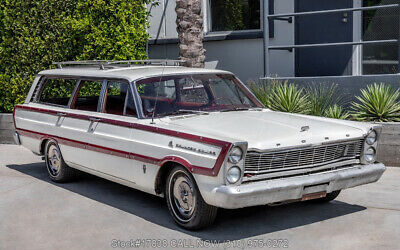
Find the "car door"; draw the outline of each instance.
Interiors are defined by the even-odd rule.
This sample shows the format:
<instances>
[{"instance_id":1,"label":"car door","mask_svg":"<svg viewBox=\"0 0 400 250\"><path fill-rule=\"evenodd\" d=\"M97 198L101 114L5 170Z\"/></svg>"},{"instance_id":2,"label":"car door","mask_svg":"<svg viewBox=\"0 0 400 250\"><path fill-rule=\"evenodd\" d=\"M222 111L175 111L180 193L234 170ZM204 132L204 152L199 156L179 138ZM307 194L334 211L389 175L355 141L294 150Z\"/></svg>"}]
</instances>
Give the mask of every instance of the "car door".
<instances>
[{"instance_id":1,"label":"car door","mask_svg":"<svg viewBox=\"0 0 400 250\"><path fill-rule=\"evenodd\" d=\"M88 132L88 151L85 155L92 160L88 164L89 167L99 172L132 182L135 182L135 172L137 169L130 158L130 154L134 149L132 148L131 137L132 130L131 125L132 119L136 119L136 110L131 89L128 82L119 80L106 80L101 106L97 116L99 120L93 122Z\"/></svg>"},{"instance_id":2,"label":"car door","mask_svg":"<svg viewBox=\"0 0 400 250\"><path fill-rule=\"evenodd\" d=\"M93 131L100 121L98 112L101 108L102 93L104 92L105 85L105 80L101 79L81 79L78 83L74 91L74 94L70 101L69 106L70 107L64 114L60 113L60 118L57 125L61 134L60 145L60 147L63 157L67 164L77 167L95 168L96 164L96 160L88 154L88 143L94 143L92 136Z\"/></svg>"}]
</instances>

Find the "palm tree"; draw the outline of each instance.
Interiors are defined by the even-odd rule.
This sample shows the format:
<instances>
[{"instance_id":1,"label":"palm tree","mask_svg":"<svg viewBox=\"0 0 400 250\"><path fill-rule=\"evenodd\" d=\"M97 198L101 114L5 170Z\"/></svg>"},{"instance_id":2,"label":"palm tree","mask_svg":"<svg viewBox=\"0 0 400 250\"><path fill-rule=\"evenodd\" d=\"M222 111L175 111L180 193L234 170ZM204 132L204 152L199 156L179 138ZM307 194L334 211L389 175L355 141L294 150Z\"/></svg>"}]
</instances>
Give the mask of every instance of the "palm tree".
<instances>
[{"instance_id":1,"label":"palm tree","mask_svg":"<svg viewBox=\"0 0 400 250\"><path fill-rule=\"evenodd\" d=\"M176 9L177 17L176 21L179 43L179 58L184 61L185 61L184 65L188 67L204 67L205 57L205 50L203 47L203 20L201 4L201 0L176 0Z\"/></svg>"}]
</instances>

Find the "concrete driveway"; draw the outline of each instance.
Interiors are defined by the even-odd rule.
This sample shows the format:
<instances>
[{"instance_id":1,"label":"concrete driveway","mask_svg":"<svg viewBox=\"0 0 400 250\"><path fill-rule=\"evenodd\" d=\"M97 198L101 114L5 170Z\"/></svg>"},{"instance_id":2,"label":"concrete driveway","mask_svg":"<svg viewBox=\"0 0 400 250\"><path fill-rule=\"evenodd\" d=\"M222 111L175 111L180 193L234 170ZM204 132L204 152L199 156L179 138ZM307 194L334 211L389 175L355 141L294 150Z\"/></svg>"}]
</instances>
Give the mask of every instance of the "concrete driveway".
<instances>
[{"instance_id":1,"label":"concrete driveway","mask_svg":"<svg viewBox=\"0 0 400 250\"><path fill-rule=\"evenodd\" d=\"M210 248L240 249L245 248L254 249L271 246L272 240L283 239L282 247L287 245L291 249L400 249L400 168L388 168L381 180L376 183L344 191L336 201L326 204L298 203L274 207L262 206L236 210L220 210L215 226L202 231L192 232L181 229L174 224L162 199L89 175L84 175L75 182L66 184L56 184L49 181L44 164L41 159L25 149L14 145L0 145L0 249L115 249L119 247L131 248L129 244L135 243L132 248L142 248L163 247L167 249L178 248L193 248L199 246Z\"/></svg>"}]
</instances>

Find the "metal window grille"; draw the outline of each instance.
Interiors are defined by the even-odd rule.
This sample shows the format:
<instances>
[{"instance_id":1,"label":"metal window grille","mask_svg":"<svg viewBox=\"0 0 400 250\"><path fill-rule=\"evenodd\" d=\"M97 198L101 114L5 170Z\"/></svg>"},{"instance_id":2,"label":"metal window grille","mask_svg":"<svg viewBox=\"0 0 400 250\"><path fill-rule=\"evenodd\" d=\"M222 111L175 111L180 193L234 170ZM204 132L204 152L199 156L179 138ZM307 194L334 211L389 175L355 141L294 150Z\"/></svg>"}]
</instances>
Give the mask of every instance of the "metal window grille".
<instances>
[{"instance_id":1,"label":"metal window grille","mask_svg":"<svg viewBox=\"0 0 400 250\"><path fill-rule=\"evenodd\" d=\"M299 48L312 48L317 47L340 46L363 45L386 44L397 44L398 49L399 61L398 73L400 74L400 30L399 33L399 37L396 39L385 39L379 40L373 39L361 41L327 43L309 44L293 45L271 46L269 44L269 21L272 20L310 15L316 15L332 13L339 13L350 12L363 11L385 9L391 9L398 8L400 11L400 4L392 4L375 6L352 8L337 9L327 10L313 11L303 12L297 12L281 14L265 14L270 13L269 8L270 6L267 1L275 1L273 0L264 0L263 8L264 8L264 66L264 77L267 78L270 76L270 64L269 60L270 50L291 50ZM399 30L400 28L400 17L399 19Z\"/></svg>"}]
</instances>

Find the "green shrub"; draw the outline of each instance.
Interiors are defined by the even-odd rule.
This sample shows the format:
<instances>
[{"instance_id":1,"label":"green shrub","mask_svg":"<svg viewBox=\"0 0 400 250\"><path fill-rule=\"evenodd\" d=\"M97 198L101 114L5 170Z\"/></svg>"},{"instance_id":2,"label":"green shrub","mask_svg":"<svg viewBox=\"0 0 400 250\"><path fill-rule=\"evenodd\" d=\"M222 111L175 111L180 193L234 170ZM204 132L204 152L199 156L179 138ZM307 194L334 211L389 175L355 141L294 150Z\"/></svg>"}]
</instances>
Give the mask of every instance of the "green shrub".
<instances>
[{"instance_id":1,"label":"green shrub","mask_svg":"<svg viewBox=\"0 0 400 250\"><path fill-rule=\"evenodd\" d=\"M254 94L261 102L265 107L270 108L271 108L271 99L272 87L281 83L277 80L273 79L274 80L268 81L252 82L248 83L250 88Z\"/></svg>"},{"instance_id":2,"label":"green shrub","mask_svg":"<svg viewBox=\"0 0 400 250\"><path fill-rule=\"evenodd\" d=\"M367 89L361 89L361 96L356 96L358 102L353 102L352 104L354 111L353 117L357 120L362 121L376 121L383 122L400 121L400 103L398 99L400 94L398 89L396 90L392 89L391 86L387 85L383 83L377 84L367 86Z\"/></svg>"},{"instance_id":3,"label":"green shrub","mask_svg":"<svg viewBox=\"0 0 400 250\"><path fill-rule=\"evenodd\" d=\"M337 88L337 84L333 84L329 85L321 83L317 84L313 83L306 88L306 92L308 96L310 106L309 107L309 114L316 116L325 116L327 110L335 105L339 105L342 102L343 98L339 93Z\"/></svg>"},{"instance_id":4,"label":"green shrub","mask_svg":"<svg viewBox=\"0 0 400 250\"><path fill-rule=\"evenodd\" d=\"M331 106L325 110L324 115L325 117L337 119L347 119L350 117L350 113L349 112L344 110L343 107L340 106L336 104L332 106Z\"/></svg>"},{"instance_id":5,"label":"green shrub","mask_svg":"<svg viewBox=\"0 0 400 250\"><path fill-rule=\"evenodd\" d=\"M302 114L308 113L309 103L308 96L302 88L297 85L293 83L288 83L287 81L283 83L278 82L271 85L270 105L271 110L293 113L304 113Z\"/></svg>"},{"instance_id":6,"label":"green shrub","mask_svg":"<svg viewBox=\"0 0 400 250\"><path fill-rule=\"evenodd\" d=\"M35 74L39 71L51 67L52 61L105 59L109 60L136 59L143 59L147 57L145 49L148 38L146 31L148 24L148 13L144 3L152 3L152 0L65 0L61 1L55 0L37 0L33 1L17 0L6 0L0 2L0 112L11 112L15 104L23 102Z\"/></svg>"}]
</instances>

